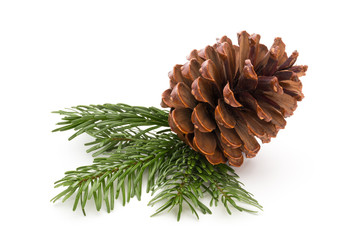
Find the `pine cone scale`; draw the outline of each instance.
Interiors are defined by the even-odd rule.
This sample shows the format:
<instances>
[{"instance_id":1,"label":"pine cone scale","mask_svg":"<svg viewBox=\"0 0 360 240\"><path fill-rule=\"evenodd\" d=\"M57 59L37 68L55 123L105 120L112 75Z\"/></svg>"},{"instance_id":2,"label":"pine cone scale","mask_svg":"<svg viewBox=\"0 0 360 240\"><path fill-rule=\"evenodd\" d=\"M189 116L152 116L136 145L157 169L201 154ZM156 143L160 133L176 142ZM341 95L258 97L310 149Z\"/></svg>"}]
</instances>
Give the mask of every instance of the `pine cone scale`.
<instances>
[{"instance_id":1,"label":"pine cone scale","mask_svg":"<svg viewBox=\"0 0 360 240\"><path fill-rule=\"evenodd\" d=\"M227 128L219 124L218 127L219 131L220 129L221 135L220 133L221 137L220 140L227 146L233 148L238 148L242 146L243 144L242 140L238 134L236 133L235 128Z\"/></svg>"},{"instance_id":2,"label":"pine cone scale","mask_svg":"<svg viewBox=\"0 0 360 240\"><path fill-rule=\"evenodd\" d=\"M215 153L216 145L217 147L216 139L214 133L210 132L202 132L196 129L195 129L194 133L194 137L193 141L196 146L199 150L201 152L205 155L212 155Z\"/></svg>"},{"instance_id":3,"label":"pine cone scale","mask_svg":"<svg viewBox=\"0 0 360 240\"><path fill-rule=\"evenodd\" d=\"M224 100L219 99L217 107L215 109L214 113L216 122L220 125L224 126L227 128L234 128L236 123L236 120L228 110L226 107L224 102L222 101Z\"/></svg>"},{"instance_id":4,"label":"pine cone scale","mask_svg":"<svg viewBox=\"0 0 360 240\"><path fill-rule=\"evenodd\" d=\"M197 104L195 99L191 93L191 91L189 87L184 83L182 82L180 82L176 84L172 91L170 95L170 99L173 103L174 106L180 108L189 108L193 109L196 105Z\"/></svg>"},{"instance_id":5,"label":"pine cone scale","mask_svg":"<svg viewBox=\"0 0 360 240\"><path fill-rule=\"evenodd\" d=\"M195 128L202 132L212 132L215 128L216 130L216 124L213 118L209 113L207 109L207 107L205 103L199 103L194 109L193 114L192 112L191 120L194 125Z\"/></svg>"},{"instance_id":6,"label":"pine cone scale","mask_svg":"<svg viewBox=\"0 0 360 240\"><path fill-rule=\"evenodd\" d=\"M210 59L209 59L205 61L204 61L201 66L200 72L203 78L204 78L210 81L211 82L213 82L219 91L220 93L223 86L224 81L214 62Z\"/></svg>"},{"instance_id":7,"label":"pine cone scale","mask_svg":"<svg viewBox=\"0 0 360 240\"><path fill-rule=\"evenodd\" d=\"M230 83L229 83L224 87L223 92L224 101L229 105L235 108L244 106L236 99L234 92L233 92L230 87Z\"/></svg>"},{"instance_id":8,"label":"pine cone scale","mask_svg":"<svg viewBox=\"0 0 360 240\"><path fill-rule=\"evenodd\" d=\"M282 94L283 90L279 83L278 78L274 76L260 76L258 79L258 83L257 88L258 90L267 91L271 91L276 92Z\"/></svg>"},{"instance_id":9,"label":"pine cone scale","mask_svg":"<svg viewBox=\"0 0 360 240\"><path fill-rule=\"evenodd\" d=\"M299 55L297 51L295 51L291 54L291 56L289 57L279 66L278 70L281 70L286 69L292 67L295 62L296 62L298 55Z\"/></svg>"},{"instance_id":10,"label":"pine cone scale","mask_svg":"<svg viewBox=\"0 0 360 240\"><path fill-rule=\"evenodd\" d=\"M191 121L191 116L192 112L190 109L186 108L176 108L178 109L174 109L171 113L171 117L173 122L176 126L183 134L187 134L195 132L194 131L194 126Z\"/></svg>"},{"instance_id":11,"label":"pine cone scale","mask_svg":"<svg viewBox=\"0 0 360 240\"><path fill-rule=\"evenodd\" d=\"M236 69L241 72L244 67L245 61L249 56L250 45L249 40L249 35L246 31L242 31L242 32L238 34L239 53L238 55L239 69Z\"/></svg>"},{"instance_id":12,"label":"pine cone scale","mask_svg":"<svg viewBox=\"0 0 360 240\"><path fill-rule=\"evenodd\" d=\"M225 163L226 161L226 160L222 152L222 151L217 148L215 151L216 152L212 155L205 155L206 158L211 164L216 165L221 163Z\"/></svg>"},{"instance_id":13,"label":"pine cone scale","mask_svg":"<svg viewBox=\"0 0 360 240\"><path fill-rule=\"evenodd\" d=\"M259 50L260 35L256 34L252 34L249 39L250 41L250 47L249 58L251 62L255 64L256 62Z\"/></svg>"},{"instance_id":14,"label":"pine cone scale","mask_svg":"<svg viewBox=\"0 0 360 240\"><path fill-rule=\"evenodd\" d=\"M234 127L235 131L241 139L243 143L243 145L242 146L244 151L247 156L255 156L258 151L260 150L260 146L259 144L253 135L250 134L246 125L247 124L242 121L238 120L238 122L235 128Z\"/></svg>"}]
</instances>

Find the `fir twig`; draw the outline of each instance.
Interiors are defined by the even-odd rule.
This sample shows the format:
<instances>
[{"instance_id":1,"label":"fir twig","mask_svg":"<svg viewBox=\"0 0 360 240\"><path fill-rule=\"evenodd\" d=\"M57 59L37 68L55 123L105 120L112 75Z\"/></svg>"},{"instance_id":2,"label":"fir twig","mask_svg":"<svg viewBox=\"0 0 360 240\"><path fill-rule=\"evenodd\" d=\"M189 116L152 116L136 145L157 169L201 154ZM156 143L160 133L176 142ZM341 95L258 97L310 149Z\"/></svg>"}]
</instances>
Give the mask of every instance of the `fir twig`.
<instances>
[{"instance_id":1,"label":"fir twig","mask_svg":"<svg viewBox=\"0 0 360 240\"><path fill-rule=\"evenodd\" d=\"M230 215L230 205L240 211L254 212L244 206L252 206L261 210L261 207L251 194L243 189L234 170L230 167L224 164L213 166L200 154L192 150L175 135L169 129L167 120L168 112L155 108L133 107L123 104L107 104L103 105L78 106L68 110L54 112L64 115L63 121L58 124L63 126L53 131L61 131L73 129L77 132L69 138L71 139L85 132L96 139L84 145L90 146L87 152L94 152L94 156L103 155L95 159L92 165L80 167L73 171L66 172L65 177L55 183L55 187L67 187L52 199L53 203L62 198L63 202L75 195L73 210L80 206L84 214L87 201L93 198L97 210L100 210L104 202L108 212L114 209L115 199L121 198L123 206L135 196L140 200L142 191L143 176L147 176L147 192L156 193L148 205L162 204L153 215L156 215L166 210L177 209L177 219L180 219L184 204L188 206L198 219L198 212L211 214L210 209L201 201L206 195L211 197L210 206L217 205L220 200Z\"/></svg>"},{"instance_id":2,"label":"fir twig","mask_svg":"<svg viewBox=\"0 0 360 240\"><path fill-rule=\"evenodd\" d=\"M148 133L155 130L162 131L170 131L167 120L168 112L152 107L149 108L137 106L131 106L124 104L106 104L102 105L93 105L87 106L81 105L73 107L65 111L62 110L53 112L64 116L61 122L56 124L62 126L55 129L52 132L65 131L72 129L76 132L68 138L71 140L80 135L86 133L95 138L94 141L86 144L87 146L91 146L87 152L94 152L93 157L115 150L120 143L126 143L131 140L127 138L129 136L146 138ZM139 127L143 128L140 131Z\"/></svg>"},{"instance_id":3,"label":"fir twig","mask_svg":"<svg viewBox=\"0 0 360 240\"><path fill-rule=\"evenodd\" d=\"M193 213L198 217L197 210L204 214L211 214L210 209L200 200L206 195L211 196L211 203L217 204L219 198L230 215L231 213L229 205L240 211L256 212L238 204L250 205L259 209L262 208L252 196L252 195L242 188L240 183L237 179L238 177L232 168L224 164L213 166L200 154L190 149L187 145L183 144L183 147L179 148L175 151L170 159L162 164L159 170L156 188L153 189L153 193L159 191L161 192L150 201L149 205L153 205L161 200L169 200L165 204L160 207L154 215L156 215L168 208L170 210L176 205L178 205L178 221L180 218L183 201L187 204Z\"/></svg>"}]
</instances>

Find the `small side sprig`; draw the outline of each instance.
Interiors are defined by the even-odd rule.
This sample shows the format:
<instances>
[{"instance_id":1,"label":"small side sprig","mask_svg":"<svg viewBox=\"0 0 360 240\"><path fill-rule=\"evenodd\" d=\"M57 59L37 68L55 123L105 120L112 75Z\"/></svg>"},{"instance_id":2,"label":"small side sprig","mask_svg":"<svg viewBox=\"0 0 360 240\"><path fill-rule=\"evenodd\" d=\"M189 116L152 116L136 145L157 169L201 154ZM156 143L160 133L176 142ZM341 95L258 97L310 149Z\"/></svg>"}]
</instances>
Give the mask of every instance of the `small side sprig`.
<instances>
[{"instance_id":1,"label":"small side sprig","mask_svg":"<svg viewBox=\"0 0 360 240\"><path fill-rule=\"evenodd\" d=\"M169 112L153 107L130 106L125 104L105 104L103 105L91 105L87 106L83 105L76 106L66 110L55 111L53 112L63 116L62 121L58 123L61 127L54 129L53 132L59 132L73 129L76 132L67 139L71 140L84 133L94 137L95 140L84 145L91 146L86 152L93 152L94 157L116 150L119 144L129 143L128 135L136 137L146 137L146 134L155 130L165 132L170 131L167 119Z\"/></svg>"},{"instance_id":2,"label":"small side sprig","mask_svg":"<svg viewBox=\"0 0 360 240\"><path fill-rule=\"evenodd\" d=\"M262 207L252 196L252 195L242 188L242 183L238 181L238 176L232 168L224 164L213 166L205 159L205 157L189 148L186 144L173 153L173 156L167 161L162 163L158 171L158 177L151 194L160 191L148 204L152 206L161 201L166 203L159 207L153 216L157 215L167 209L171 211L176 205L178 210L177 219L179 222L184 204L188 206L198 219L199 217L197 210L204 214L211 214L211 210L205 205L201 199L211 198L210 207L214 205L217 206L219 201L223 204L229 214L231 214L230 205L237 210L255 213L256 211L247 208L251 205L255 209L262 209Z\"/></svg>"},{"instance_id":3,"label":"small side sprig","mask_svg":"<svg viewBox=\"0 0 360 240\"><path fill-rule=\"evenodd\" d=\"M161 163L165 161L168 155L170 155L173 148L173 139L176 135L169 133L150 139L134 138L124 147L119 148L108 157L95 158L94 163L91 165L80 167L73 171L69 171L65 173L65 177L55 183L55 187L67 187L51 200L55 202L61 198L64 203L70 196L75 195L73 210L76 209L79 203L84 214L87 201L93 198L95 203L96 209L100 210L104 201L108 212L114 209L114 201L121 196L123 206L135 196L140 201L141 197L144 171L148 172L147 183L148 183L147 192L149 191L155 181L155 173ZM130 139L133 136L126 136Z\"/></svg>"}]
</instances>

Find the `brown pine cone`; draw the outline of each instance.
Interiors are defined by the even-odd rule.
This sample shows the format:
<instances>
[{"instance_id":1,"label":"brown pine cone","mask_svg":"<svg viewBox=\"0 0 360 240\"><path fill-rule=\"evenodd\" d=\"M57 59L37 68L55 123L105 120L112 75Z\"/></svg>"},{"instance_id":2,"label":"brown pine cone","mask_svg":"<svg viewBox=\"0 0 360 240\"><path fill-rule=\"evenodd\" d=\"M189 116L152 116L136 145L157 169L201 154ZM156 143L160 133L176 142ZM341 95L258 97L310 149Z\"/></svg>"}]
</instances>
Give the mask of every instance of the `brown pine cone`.
<instances>
[{"instance_id":1,"label":"brown pine cone","mask_svg":"<svg viewBox=\"0 0 360 240\"><path fill-rule=\"evenodd\" d=\"M228 159L230 165L239 166L243 163L243 152L248 157L254 157L261 148L255 137L259 138L264 143L270 142L271 138L276 136L277 132L286 126L285 118L293 114L297 106L297 101L303 100L302 84L298 77L304 76L308 66L293 66L299 54L296 50L288 57L285 51L285 45L280 38L276 38L269 51L265 45L259 43L260 35L256 34L250 35L245 31L237 34L239 46L233 45L231 40L225 36L212 46L208 46L200 50L193 50L188 57L188 61L183 65L175 65L173 69L169 74L170 86L162 95L161 107L170 107L169 124L172 130L193 149L204 154L209 162L213 164L225 163Z\"/></svg>"}]
</instances>

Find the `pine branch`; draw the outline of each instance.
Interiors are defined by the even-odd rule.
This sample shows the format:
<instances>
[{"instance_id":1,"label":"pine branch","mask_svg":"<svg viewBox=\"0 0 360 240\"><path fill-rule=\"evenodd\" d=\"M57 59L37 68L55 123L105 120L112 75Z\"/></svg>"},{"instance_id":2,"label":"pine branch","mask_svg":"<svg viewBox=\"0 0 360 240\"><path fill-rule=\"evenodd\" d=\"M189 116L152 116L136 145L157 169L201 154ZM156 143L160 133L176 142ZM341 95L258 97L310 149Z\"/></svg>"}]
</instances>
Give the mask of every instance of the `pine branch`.
<instances>
[{"instance_id":1,"label":"pine branch","mask_svg":"<svg viewBox=\"0 0 360 240\"><path fill-rule=\"evenodd\" d=\"M255 212L241 205L262 209L253 196L242 188L237 176L232 168L224 164L213 166L200 154L192 150L175 135L169 129L167 120L168 112L155 108L133 107L122 104L106 104L104 105L78 106L66 111L58 111L54 113L65 115L59 125L65 125L53 131L61 131L73 129L77 132L69 138L70 140L85 132L96 139L84 145L91 146L87 152L94 152L94 156L103 155L95 159L92 165L80 167L73 171L66 172L65 177L55 183L55 187L67 187L51 200L55 202L62 198L63 202L75 195L73 211L80 205L84 215L87 202L93 198L97 210L100 210L104 202L108 212L114 209L115 199L121 198L124 205L136 196L140 201L142 192L143 176L147 176L147 188L145 192L158 193L148 204L151 205L163 203L153 215L156 215L166 210L170 211L176 207L179 221L184 205L187 205L199 219L198 211L204 214L212 212L201 200L206 196L211 196L210 206L217 206L218 202L222 202L229 214L231 214L229 205L240 211Z\"/></svg>"}]
</instances>

